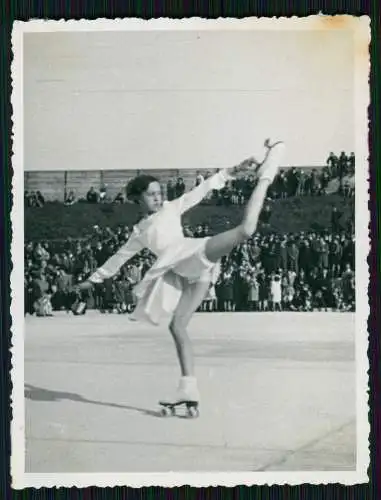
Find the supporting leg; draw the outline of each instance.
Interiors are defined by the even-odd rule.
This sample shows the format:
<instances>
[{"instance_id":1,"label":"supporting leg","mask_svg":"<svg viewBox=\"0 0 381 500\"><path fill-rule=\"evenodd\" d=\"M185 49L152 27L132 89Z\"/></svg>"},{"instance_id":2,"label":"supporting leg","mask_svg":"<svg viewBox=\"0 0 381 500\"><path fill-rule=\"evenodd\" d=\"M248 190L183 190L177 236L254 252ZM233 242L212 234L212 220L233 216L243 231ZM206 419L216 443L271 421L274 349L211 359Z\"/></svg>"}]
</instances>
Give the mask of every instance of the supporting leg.
<instances>
[{"instance_id":1,"label":"supporting leg","mask_svg":"<svg viewBox=\"0 0 381 500\"><path fill-rule=\"evenodd\" d=\"M179 361L182 376L194 376L194 366L192 345L187 332L187 327L192 316L199 306L205 297L209 287L209 282L196 282L198 283L186 284L179 302L169 326L175 345Z\"/></svg>"}]
</instances>

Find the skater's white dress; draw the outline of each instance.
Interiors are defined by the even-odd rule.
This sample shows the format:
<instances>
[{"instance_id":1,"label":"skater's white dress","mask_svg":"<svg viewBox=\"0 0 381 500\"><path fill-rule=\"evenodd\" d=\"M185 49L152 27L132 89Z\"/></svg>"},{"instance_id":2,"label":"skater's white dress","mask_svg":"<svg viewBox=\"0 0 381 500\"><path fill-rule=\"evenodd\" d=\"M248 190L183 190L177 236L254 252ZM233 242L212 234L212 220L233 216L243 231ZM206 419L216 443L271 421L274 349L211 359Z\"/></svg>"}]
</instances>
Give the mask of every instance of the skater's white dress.
<instances>
[{"instance_id":1,"label":"skater's white dress","mask_svg":"<svg viewBox=\"0 0 381 500\"><path fill-rule=\"evenodd\" d=\"M179 198L169 202L164 202L160 211L144 219L134 226L132 233L127 243L121 247L118 251L90 276L89 280L94 283L99 283L108 278L112 277L127 261L144 248L148 248L157 258L156 262L145 275L142 281L135 286L134 293L137 299L137 305L133 315L133 319L147 321L154 324L158 324L163 316L173 313L179 301L184 284L184 278L190 282L205 281L209 282L213 280L220 266L208 260L205 255L205 246L208 238L192 238L184 237L181 221L181 215L186 211L201 201L209 191L222 189L231 178L226 170L222 170Z\"/></svg>"}]
</instances>

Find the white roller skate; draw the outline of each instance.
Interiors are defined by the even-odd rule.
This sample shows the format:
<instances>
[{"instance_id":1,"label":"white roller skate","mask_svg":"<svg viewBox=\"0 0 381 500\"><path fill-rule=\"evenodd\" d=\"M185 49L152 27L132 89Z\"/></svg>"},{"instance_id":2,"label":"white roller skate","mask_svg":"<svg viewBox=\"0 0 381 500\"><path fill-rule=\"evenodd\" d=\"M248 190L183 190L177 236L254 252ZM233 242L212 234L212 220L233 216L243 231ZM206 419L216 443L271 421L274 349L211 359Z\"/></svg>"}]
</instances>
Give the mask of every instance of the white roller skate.
<instances>
[{"instance_id":1,"label":"white roller skate","mask_svg":"<svg viewBox=\"0 0 381 500\"><path fill-rule=\"evenodd\" d=\"M185 408L185 417L194 418L199 416L199 392L197 386L197 380L195 377L185 376L180 379L178 388L174 397L164 400L159 401L159 405L161 406L161 415L166 417L169 416L175 416L177 408Z\"/></svg>"},{"instance_id":2,"label":"white roller skate","mask_svg":"<svg viewBox=\"0 0 381 500\"><path fill-rule=\"evenodd\" d=\"M267 179L271 184L274 180L274 179L277 174L284 154L285 146L283 142L279 141L271 144L269 139L267 139L264 144L264 145L267 150L264 160L260 163L257 164L256 174L260 180Z\"/></svg>"}]
</instances>

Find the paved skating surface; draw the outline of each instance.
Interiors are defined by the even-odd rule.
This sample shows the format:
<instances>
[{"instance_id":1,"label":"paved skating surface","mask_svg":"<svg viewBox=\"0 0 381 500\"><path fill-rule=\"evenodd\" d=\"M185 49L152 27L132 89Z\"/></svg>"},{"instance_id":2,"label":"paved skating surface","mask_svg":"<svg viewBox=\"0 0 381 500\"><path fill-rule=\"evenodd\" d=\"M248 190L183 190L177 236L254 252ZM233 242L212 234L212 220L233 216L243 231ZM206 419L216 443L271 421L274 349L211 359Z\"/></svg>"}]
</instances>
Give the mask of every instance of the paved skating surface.
<instances>
[{"instance_id":1,"label":"paved skating surface","mask_svg":"<svg viewBox=\"0 0 381 500\"><path fill-rule=\"evenodd\" d=\"M153 327L129 321L125 315L102 315L93 311L81 317L58 313L54 318L26 318L25 349L26 439L26 472L84 472L213 471L356 470L355 404L354 315L335 313L271 313L197 314L191 322L190 332L193 339L201 398L200 419L160 418L157 401L171 392L177 384L179 374L172 341L165 327Z\"/></svg>"}]
</instances>

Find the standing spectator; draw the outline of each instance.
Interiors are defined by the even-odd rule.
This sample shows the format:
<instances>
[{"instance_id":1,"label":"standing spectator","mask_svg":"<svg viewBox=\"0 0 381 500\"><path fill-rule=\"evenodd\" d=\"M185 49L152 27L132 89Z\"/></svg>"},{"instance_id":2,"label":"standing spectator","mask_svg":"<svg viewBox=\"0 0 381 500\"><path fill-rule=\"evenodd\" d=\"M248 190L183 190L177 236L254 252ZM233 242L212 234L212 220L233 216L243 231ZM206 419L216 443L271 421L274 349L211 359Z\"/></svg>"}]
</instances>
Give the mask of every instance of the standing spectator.
<instances>
[{"instance_id":1,"label":"standing spectator","mask_svg":"<svg viewBox=\"0 0 381 500\"><path fill-rule=\"evenodd\" d=\"M55 283L57 290L55 294L52 298L52 305L54 301L54 306L53 308L58 310L63 309L69 310L70 304L70 297L73 290L72 276L67 274L64 269L58 268Z\"/></svg>"},{"instance_id":2,"label":"standing spectator","mask_svg":"<svg viewBox=\"0 0 381 500\"><path fill-rule=\"evenodd\" d=\"M320 184L318 174L316 169L313 169L311 173L311 193L313 196L317 195L320 189Z\"/></svg>"},{"instance_id":3,"label":"standing spectator","mask_svg":"<svg viewBox=\"0 0 381 500\"><path fill-rule=\"evenodd\" d=\"M349 263L350 267L354 268L355 262L355 243L354 236L350 239L346 237L345 237L343 242L342 259L342 268L345 268Z\"/></svg>"},{"instance_id":4,"label":"standing spectator","mask_svg":"<svg viewBox=\"0 0 381 500\"><path fill-rule=\"evenodd\" d=\"M271 293L272 309L273 311L277 310L282 311L282 292L281 281L280 276L277 274L272 276L271 283Z\"/></svg>"},{"instance_id":5,"label":"standing spectator","mask_svg":"<svg viewBox=\"0 0 381 500\"><path fill-rule=\"evenodd\" d=\"M350 264L346 262L344 273L343 271L342 278L342 288L344 304L345 303L349 305L354 299L354 284L353 280L354 278L354 274Z\"/></svg>"},{"instance_id":6,"label":"standing spectator","mask_svg":"<svg viewBox=\"0 0 381 500\"><path fill-rule=\"evenodd\" d=\"M354 152L351 152L349 157L347 159L347 169L349 174L354 175L355 171L355 156Z\"/></svg>"},{"instance_id":7,"label":"standing spectator","mask_svg":"<svg viewBox=\"0 0 381 500\"><path fill-rule=\"evenodd\" d=\"M338 158L333 152L331 152L327 160L327 164L330 169L331 175L333 178L337 176Z\"/></svg>"},{"instance_id":8,"label":"standing spectator","mask_svg":"<svg viewBox=\"0 0 381 500\"><path fill-rule=\"evenodd\" d=\"M303 239L300 243L299 255L299 259L298 264L299 264L299 268L307 273L309 273L312 267L312 253L309 240L303 238Z\"/></svg>"},{"instance_id":9,"label":"standing spectator","mask_svg":"<svg viewBox=\"0 0 381 500\"><path fill-rule=\"evenodd\" d=\"M294 167L288 171L287 178L287 186L288 196L292 197L296 196L298 189L298 183L299 185L298 179L298 175L297 171L295 167Z\"/></svg>"},{"instance_id":10,"label":"standing spectator","mask_svg":"<svg viewBox=\"0 0 381 500\"><path fill-rule=\"evenodd\" d=\"M258 274L259 293L259 310L262 311L267 311L268 309L268 304L270 293L270 283L266 276L264 272L262 272Z\"/></svg>"},{"instance_id":11,"label":"standing spectator","mask_svg":"<svg viewBox=\"0 0 381 500\"><path fill-rule=\"evenodd\" d=\"M329 250L326 240L322 237L318 239L318 243L316 247L317 255L317 267L320 269L324 268L328 268Z\"/></svg>"},{"instance_id":12,"label":"standing spectator","mask_svg":"<svg viewBox=\"0 0 381 500\"><path fill-rule=\"evenodd\" d=\"M261 223L262 228L269 228L270 226L270 221L272 213L272 212L271 208L269 204L266 204L263 209L260 215L259 219L260 225Z\"/></svg>"},{"instance_id":13,"label":"standing spectator","mask_svg":"<svg viewBox=\"0 0 381 500\"><path fill-rule=\"evenodd\" d=\"M178 198L182 196L184 194L185 190L185 184L183 178L179 177L177 180L175 188L175 194L176 198Z\"/></svg>"},{"instance_id":14,"label":"standing spectator","mask_svg":"<svg viewBox=\"0 0 381 500\"><path fill-rule=\"evenodd\" d=\"M339 232L340 228L340 224L339 222L342 214L338 211L336 206L335 205L332 209L331 216L331 224L332 232L335 233Z\"/></svg>"},{"instance_id":15,"label":"standing spectator","mask_svg":"<svg viewBox=\"0 0 381 500\"><path fill-rule=\"evenodd\" d=\"M288 284L293 287L295 283L296 277L298 276L296 272L290 269L291 270L288 270L286 275ZM304 275L304 271L299 272L299 276L303 277Z\"/></svg>"},{"instance_id":16,"label":"standing spectator","mask_svg":"<svg viewBox=\"0 0 381 500\"><path fill-rule=\"evenodd\" d=\"M288 256L287 239L284 235L279 243L279 261L280 259L279 265L283 270L287 271L288 269Z\"/></svg>"},{"instance_id":17,"label":"standing spectator","mask_svg":"<svg viewBox=\"0 0 381 500\"><path fill-rule=\"evenodd\" d=\"M197 186L201 184L204 180L204 178L200 171L196 171L195 187L196 186Z\"/></svg>"},{"instance_id":18,"label":"standing spectator","mask_svg":"<svg viewBox=\"0 0 381 500\"><path fill-rule=\"evenodd\" d=\"M52 306L50 300L50 286L45 274L40 270L36 272L35 278L32 283L32 288L33 304L34 310L37 316L52 316Z\"/></svg>"},{"instance_id":19,"label":"standing spectator","mask_svg":"<svg viewBox=\"0 0 381 500\"><path fill-rule=\"evenodd\" d=\"M347 159L346 155L344 151L342 151L338 160L338 167L339 187L339 192L342 193L343 191L343 181L345 174L346 176L347 164Z\"/></svg>"},{"instance_id":20,"label":"standing spectator","mask_svg":"<svg viewBox=\"0 0 381 500\"><path fill-rule=\"evenodd\" d=\"M233 268L229 267L221 273L219 280L217 282L218 292L217 296L224 312L231 312L235 310L234 296L233 291Z\"/></svg>"},{"instance_id":21,"label":"standing spectator","mask_svg":"<svg viewBox=\"0 0 381 500\"><path fill-rule=\"evenodd\" d=\"M299 270L299 249L294 239L291 239L288 248L288 263L289 269L293 271L297 274L298 274Z\"/></svg>"},{"instance_id":22,"label":"standing spectator","mask_svg":"<svg viewBox=\"0 0 381 500\"><path fill-rule=\"evenodd\" d=\"M212 312L216 310L216 301L217 303L215 285L211 282L210 285L206 295L201 305L201 310L209 312Z\"/></svg>"},{"instance_id":23,"label":"standing spectator","mask_svg":"<svg viewBox=\"0 0 381 500\"><path fill-rule=\"evenodd\" d=\"M329 247L329 268L334 275L335 275L340 272L340 268L341 268L340 264L342 259L342 249L339 238L336 234L332 239L330 244Z\"/></svg>"},{"instance_id":24,"label":"standing spectator","mask_svg":"<svg viewBox=\"0 0 381 500\"><path fill-rule=\"evenodd\" d=\"M248 300L249 310L252 311L257 311L258 309L259 295L259 285L256 274L252 273L250 277L249 286L249 293Z\"/></svg>"},{"instance_id":25,"label":"standing spectator","mask_svg":"<svg viewBox=\"0 0 381 500\"><path fill-rule=\"evenodd\" d=\"M294 287L288 282L287 278L286 278L284 283L284 287L282 289L282 296L284 308L286 310L291 310L291 307L294 299L295 291Z\"/></svg>"},{"instance_id":26,"label":"standing spectator","mask_svg":"<svg viewBox=\"0 0 381 500\"><path fill-rule=\"evenodd\" d=\"M174 185L172 179L169 179L167 183L167 200L170 201L174 200L176 196L175 186Z\"/></svg>"},{"instance_id":27,"label":"standing spectator","mask_svg":"<svg viewBox=\"0 0 381 500\"><path fill-rule=\"evenodd\" d=\"M323 308L326 309L331 301L330 298L330 281L328 275L328 270L324 268L319 272L321 273L317 276L315 286L316 286L315 297L317 297L317 300L314 306L319 309Z\"/></svg>"},{"instance_id":28,"label":"standing spectator","mask_svg":"<svg viewBox=\"0 0 381 500\"><path fill-rule=\"evenodd\" d=\"M258 238L254 236L252 243L248 248L249 258L252 265L256 266L257 263L260 262L261 250L260 246L258 244Z\"/></svg>"}]
</instances>

